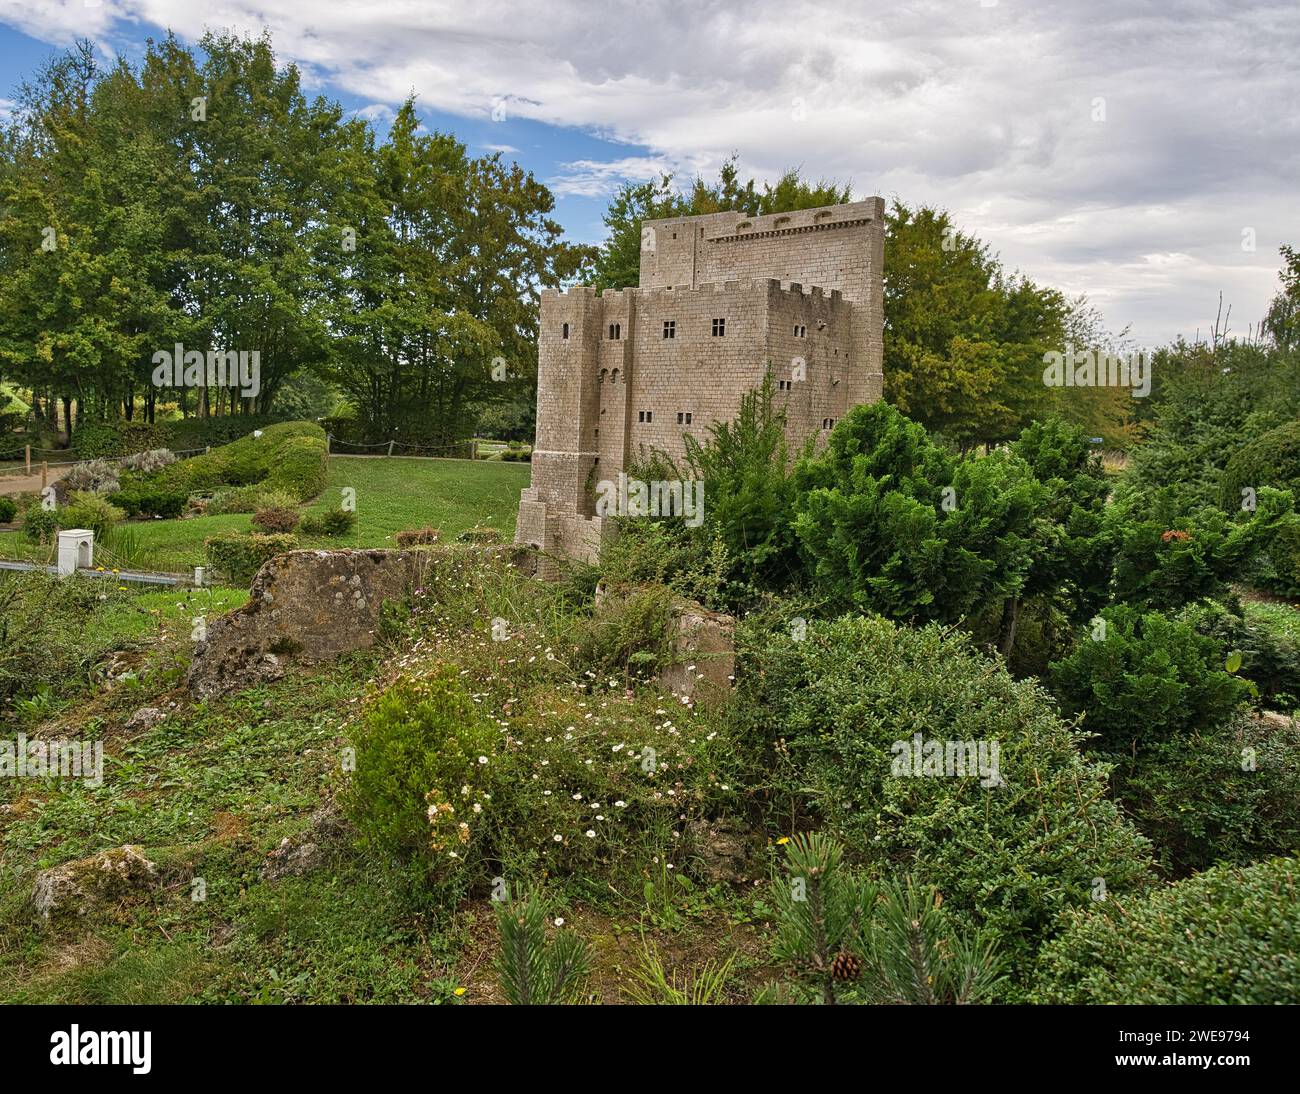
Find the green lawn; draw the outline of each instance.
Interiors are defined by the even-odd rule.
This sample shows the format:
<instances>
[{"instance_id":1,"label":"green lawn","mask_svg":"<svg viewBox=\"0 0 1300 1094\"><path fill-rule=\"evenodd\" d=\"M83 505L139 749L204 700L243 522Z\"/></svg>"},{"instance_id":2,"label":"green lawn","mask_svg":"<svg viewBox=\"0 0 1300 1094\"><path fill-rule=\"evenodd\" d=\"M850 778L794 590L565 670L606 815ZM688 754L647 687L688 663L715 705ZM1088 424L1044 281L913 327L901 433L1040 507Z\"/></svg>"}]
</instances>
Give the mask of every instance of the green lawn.
<instances>
[{"instance_id":1,"label":"green lawn","mask_svg":"<svg viewBox=\"0 0 1300 1094\"><path fill-rule=\"evenodd\" d=\"M528 464L482 461L331 456L329 484L319 499L302 507L304 512L320 512L339 505L347 487L355 491L357 523L351 534L339 537L298 536L302 547L392 547L397 531L428 526L441 529L444 540L475 526L497 527L506 541L513 537L520 490L529 484L530 468ZM125 522L115 530L114 537L97 550L97 563L184 573L203 562L204 539L228 530L251 530L249 513L181 519ZM52 561L53 549L35 547L16 533L0 534L0 557Z\"/></svg>"}]
</instances>

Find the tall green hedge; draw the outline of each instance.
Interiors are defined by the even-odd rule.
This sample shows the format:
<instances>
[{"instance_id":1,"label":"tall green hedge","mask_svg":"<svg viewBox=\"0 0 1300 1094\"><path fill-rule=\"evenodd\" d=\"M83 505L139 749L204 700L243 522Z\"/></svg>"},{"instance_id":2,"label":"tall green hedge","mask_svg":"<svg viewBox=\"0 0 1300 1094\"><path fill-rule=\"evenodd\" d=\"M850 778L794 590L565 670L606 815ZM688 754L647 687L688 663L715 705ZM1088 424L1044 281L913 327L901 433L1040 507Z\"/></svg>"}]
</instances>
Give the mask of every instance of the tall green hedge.
<instances>
[{"instance_id":1,"label":"tall green hedge","mask_svg":"<svg viewBox=\"0 0 1300 1094\"><path fill-rule=\"evenodd\" d=\"M260 429L282 422L284 418L261 416L222 416L150 423L139 421L90 422L80 425L74 433L72 447L78 458L118 457L159 448L186 451L229 444Z\"/></svg>"},{"instance_id":2,"label":"tall green hedge","mask_svg":"<svg viewBox=\"0 0 1300 1094\"><path fill-rule=\"evenodd\" d=\"M1243 868L1217 867L1133 901L1106 902L1090 913L1074 914L1068 928L1042 950L1033 996L1034 1002L1082 1004L1283 1004L1300 1002L1300 869L1295 858L1278 858Z\"/></svg>"}]
</instances>

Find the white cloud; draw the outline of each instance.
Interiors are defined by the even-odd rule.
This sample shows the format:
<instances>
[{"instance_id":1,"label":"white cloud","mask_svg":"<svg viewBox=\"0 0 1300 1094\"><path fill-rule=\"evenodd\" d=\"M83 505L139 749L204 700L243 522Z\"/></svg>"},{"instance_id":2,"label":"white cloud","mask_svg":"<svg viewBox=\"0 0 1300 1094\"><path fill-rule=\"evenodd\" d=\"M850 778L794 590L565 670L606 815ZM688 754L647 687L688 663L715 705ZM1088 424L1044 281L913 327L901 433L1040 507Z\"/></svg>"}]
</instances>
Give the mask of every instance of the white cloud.
<instances>
[{"instance_id":1,"label":"white cloud","mask_svg":"<svg viewBox=\"0 0 1300 1094\"><path fill-rule=\"evenodd\" d=\"M356 115L376 125L389 122L396 116L396 110L387 103L371 103L355 111Z\"/></svg>"},{"instance_id":2,"label":"white cloud","mask_svg":"<svg viewBox=\"0 0 1300 1094\"><path fill-rule=\"evenodd\" d=\"M579 160L564 164L563 173L547 180L551 190L559 196L575 195L589 197L598 197L611 194L624 183L630 181L637 182L657 179L666 174L681 174L681 164L675 164L664 158L648 157L626 157L611 161Z\"/></svg>"},{"instance_id":3,"label":"white cloud","mask_svg":"<svg viewBox=\"0 0 1300 1094\"><path fill-rule=\"evenodd\" d=\"M1221 288L1241 315L1259 316L1276 286L1277 244L1300 239L1294 194L1300 171L1300 82L1294 62L1300 43L1294 0L1202 0L1173 6L1138 0L1038 0L1031 5L915 0L907 5L858 7L820 0L753 0L743 6L683 0L612 0L598 11L578 1L458 3L414 0L109 0L89 10L78 0L7 0L0 18L52 42L140 27L117 18L172 28L192 40L208 25L257 34L268 28L281 55L298 61L313 81L327 81L376 104L400 102L413 87L424 106L483 120L500 101L510 117L582 128L638 147L627 159L570 163L551 183L560 195L598 197L639 170L712 171L735 149L745 170L771 179L788 166L854 183L855 191L941 204L999 251L1008 264L1067 291L1088 291L1116 328L1131 322L1137 339L1153 342L1209 325ZM1241 250L1241 231L1255 228L1257 250Z\"/></svg>"}]
</instances>

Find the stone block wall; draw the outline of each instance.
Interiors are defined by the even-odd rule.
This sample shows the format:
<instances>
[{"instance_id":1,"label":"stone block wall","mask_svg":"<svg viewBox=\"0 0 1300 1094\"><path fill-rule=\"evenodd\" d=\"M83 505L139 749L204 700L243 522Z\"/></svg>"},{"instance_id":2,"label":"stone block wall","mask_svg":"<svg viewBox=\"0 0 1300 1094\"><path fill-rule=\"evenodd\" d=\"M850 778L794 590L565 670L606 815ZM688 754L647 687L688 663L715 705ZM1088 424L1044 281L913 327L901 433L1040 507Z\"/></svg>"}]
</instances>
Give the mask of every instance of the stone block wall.
<instances>
[{"instance_id":1,"label":"stone block wall","mask_svg":"<svg viewBox=\"0 0 1300 1094\"><path fill-rule=\"evenodd\" d=\"M599 294L586 287L542 293L539 345L538 427L530 487L523 491L515 540L560 555L593 560L609 530L595 514L595 485L614 480L639 456L658 450L682 463L685 433L704 439L711 424L733 420L743 394L759 386L769 370L787 413L789 443L798 448L809 436L822 437L853 406L882 397L884 201L872 200L755 218L732 212L644 223L640 288Z\"/></svg>"}]
</instances>

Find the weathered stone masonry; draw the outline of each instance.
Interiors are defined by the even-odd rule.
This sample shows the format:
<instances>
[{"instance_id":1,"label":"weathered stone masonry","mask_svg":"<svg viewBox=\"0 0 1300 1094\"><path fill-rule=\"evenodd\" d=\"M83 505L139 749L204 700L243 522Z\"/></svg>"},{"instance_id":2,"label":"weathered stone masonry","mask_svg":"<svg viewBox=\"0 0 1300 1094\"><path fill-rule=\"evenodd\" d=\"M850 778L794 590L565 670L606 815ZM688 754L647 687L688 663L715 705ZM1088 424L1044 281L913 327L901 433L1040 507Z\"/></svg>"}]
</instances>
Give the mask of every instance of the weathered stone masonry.
<instances>
[{"instance_id":1,"label":"weathered stone masonry","mask_svg":"<svg viewBox=\"0 0 1300 1094\"><path fill-rule=\"evenodd\" d=\"M853 406L880 399L882 392L884 202L879 197L858 202L753 218L734 212L644 222L639 288L599 293L590 287L542 291L540 320L537 431L530 486L522 494L515 541L550 553L590 560L597 555L607 523L595 515L595 482L615 479L640 452L658 449L679 460L684 454L683 433L703 437L712 423L734 419L743 393L760 386L769 367L787 416L789 441L796 446L825 433Z\"/></svg>"}]
</instances>

